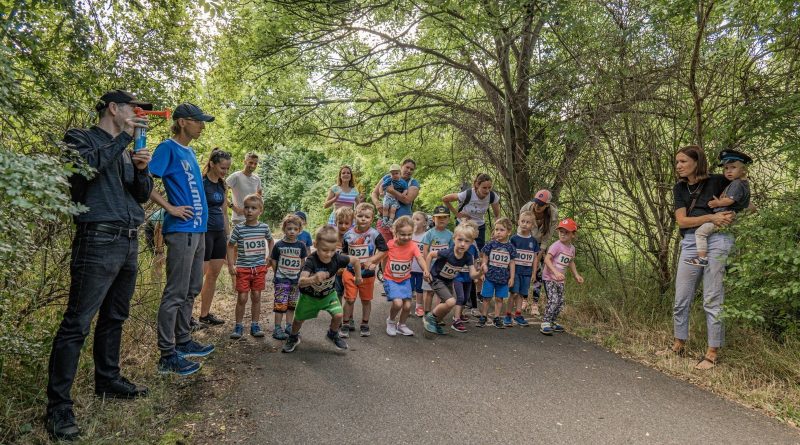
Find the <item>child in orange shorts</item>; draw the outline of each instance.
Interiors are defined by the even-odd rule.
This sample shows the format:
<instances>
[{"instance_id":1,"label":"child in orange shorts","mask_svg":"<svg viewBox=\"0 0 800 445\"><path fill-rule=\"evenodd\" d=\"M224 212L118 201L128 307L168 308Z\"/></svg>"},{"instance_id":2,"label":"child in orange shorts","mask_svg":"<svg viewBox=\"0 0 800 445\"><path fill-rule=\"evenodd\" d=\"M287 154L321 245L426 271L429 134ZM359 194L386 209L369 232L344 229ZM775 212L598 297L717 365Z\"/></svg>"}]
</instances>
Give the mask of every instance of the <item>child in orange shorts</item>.
<instances>
[{"instance_id":1,"label":"child in orange shorts","mask_svg":"<svg viewBox=\"0 0 800 445\"><path fill-rule=\"evenodd\" d=\"M342 278L344 289L344 316L339 335L344 338L349 337L350 331L356 331L353 316L356 298L360 298L362 309L362 317L359 330L362 337L370 336L369 321L371 306L371 302L373 298L376 266L388 248L383 236L375 228L371 227L375 214L374 206L368 203L361 203L356 207L355 214L356 225L345 233L343 237L343 253L349 256L358 258L361 265L362 283L356 286L352 265L343 271Z\"/></svg>"},{"instance_id":2,"label":"child in orange shorts","mask_svg":"<svg viewBox=\"0 0 800 445\"><path fill-rule=\"evenodd\" d=\"M251 302L251 317L250 332L253 337L263 337L264 333L260 326L260 314L261 292L265 289L266 274L268 267L267 256L273 247L274 243L268 224L258 222L258 217L263 211L263 201L259 195L252 194L245 197L243 202L245 222L235 226L231 234L228 246L227 256L229 273L235 278L235 285L238 297L235 312L235 323L234 330L230 335L230 339L240 339L243 335L243 319L248 297Z\"/></svg>"}]
</instances>

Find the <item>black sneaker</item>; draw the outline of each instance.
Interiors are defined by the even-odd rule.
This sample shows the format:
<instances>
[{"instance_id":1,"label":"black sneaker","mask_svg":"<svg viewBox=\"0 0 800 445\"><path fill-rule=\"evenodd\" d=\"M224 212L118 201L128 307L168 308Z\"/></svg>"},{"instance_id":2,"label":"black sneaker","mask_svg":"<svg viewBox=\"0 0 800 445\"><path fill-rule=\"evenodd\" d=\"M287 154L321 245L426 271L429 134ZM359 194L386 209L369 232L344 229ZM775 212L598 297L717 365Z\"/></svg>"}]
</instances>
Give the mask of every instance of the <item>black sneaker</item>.
<instances>
[{"instance_id":1,"label":"black sneaker","mask_svg":"<svg viewBox=\"0 0 800 445\"><path fill-rule=\"evenodd\" d=\"M340 350L347 350L348 346L346 342L339 336L338 332L328 330L327 338L335 345L335 347Z\"/></svg>"},{"instance_id":2,"label":"black sneaker","mask_svg":"<svg viewBox=\"0 0 800 445\"><path fill-rule=\"evenodd\" d=\"M221 325L225 323L225 321L220 318L209 312L206 316L200 317L199 320L201 323L214 326Z\"/></svg>"},{"instance_id":3,"label":"black sneaker","mask_svg":"<svg viewBox=\"0 0 800 445\"><path fill-rule=\"evenodd\" d=\"M301 342L299 334L295 335L290 335L286 341L282 348L282 352L286 353L290 353L294 351L298 344Z\"/></svg>"},{"instance_id":4,"label":"black sneaker","mask_svg":"<svg viewBox=\"0 0 800 445\"><path fill-rule=\"evenodd\" d=\"M480 318L479 319L477 325L478 328L482 328L486 326L487 321L487 317L482 315L478 317Z\"/></svg>"},{"instance_id":5,"label":"black sneaker","mask_svg":"<svg viewBox=\"0 0 800 445\"><path fill-rule=\"evenodd\" d=\"M360 336L362 337L366 337L370 336L370 330L369 325L365 324L361 324L360 327Z\"/></svg>"},{"instance_id":6,"label":"black sneaker","mask_svg":"<svg viewBox=\"0 0 800 445\"><path fill-rule=\"evenodd\" d=\"M505 326L501 318L499 317L494 317L493 322L494 327L500 329L505 329Z\"/></svg>"},{"instance_id":7,"label":"black sneaker","mask_svg":"<svg viewBox=\"0 0 800 445\"><path fill-rule=\"evenodd\" d=\"M123 377L119 377L118 379L106 384L96 387L95 393L97 397L105 398L126 399L133 399L141 397L146 397L148 394L148 388L143 386L136 385Z\"/></svg>"},{"instance_id":8,"label":"black sneaker","mask_svg":"<svg viewBox=\"0 0 800 445\"><path fill-rule=\"evenodd\" d=\"M63 440L72 441L76 439L81 435L73 412L71 407L66 407L53 410L52 412L48 412L46 420L46 428L51 437L56 440Z\"/></svg>"},{"instance_id":9,"label":"black sneaker","mask_svg":"<svg viewBox=\"0 0 800 445\"><path fill-rule=\"evenodd\" d=\"M191 332L195 332L204 329L208 327L207 325L199 323L197 321L194 317L190 317L190 330Z\"/></svg>"}]
</instances>

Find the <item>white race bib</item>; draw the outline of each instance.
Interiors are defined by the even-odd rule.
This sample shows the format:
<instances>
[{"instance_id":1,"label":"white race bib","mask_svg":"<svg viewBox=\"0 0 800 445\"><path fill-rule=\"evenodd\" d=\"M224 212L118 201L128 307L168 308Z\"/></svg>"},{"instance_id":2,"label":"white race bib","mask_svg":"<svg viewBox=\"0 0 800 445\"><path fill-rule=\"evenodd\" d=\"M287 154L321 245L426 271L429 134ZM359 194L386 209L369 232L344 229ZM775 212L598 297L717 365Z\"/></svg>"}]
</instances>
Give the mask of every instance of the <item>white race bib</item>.
<instances>
[{"instance_id":1,"label":"white race bib","mask_svg":"<svg viewBox=\"0 0 800 445\"><path fill-rule=\"evenodd\" d=\"M369 252L369 244L349 244L349 251L348 255L353 256L358 258L360 263L363 263L370 257Z\"/></svg>"},{"instance_id":2,"label":"white race bib","mask_svg":"<svg viewBox=\"0 0 800 445\"><path fill-rule=\"evenodd\" d=\"M510 263L510 253L505 250L492 250L489 255L489 266L497 267L502 268L507 268Z\"/></svg>"},{"instance_id":3,"label":"white race bib","mask_svg":"<svg viewBox=\"0 0 800 445\"><path fill-rule=\"evenodd\" d=\"M458 273L464 268L462 267L457 267L446 262L439 273L439 276L446 279L451 279L455 278Z\"/></svg>"},{"instance_id":4,"label":"white race bib","mask_svg":"<svg viewBox=\"0 0 800 445\"><path fill-rule=\"evenodd\" d=\"M410 272L412 260L406 261L393 260L387 263L389 275L393 278L398 279L405 279Z\"/></svg>"},{"instance_id":5,"label":"white race bib","mask_svg":"<svg viewBox=\"0 0 800 445\"><path fill-rule=\"evenodd\" d=\"M262 257L266 256L267 240L263 237L259 237L257 238L247 238L243 239L244 248L244 252L245 256L262 256Z\"/></svg>"},{"instance_id":6,"label":"white race bib","mask_svg":"<svg viewBox=\"0 0 800 445\"><path fill-rule=\"evenodd\" d=\"M522 266L532 267L536 254L535 252L527 250L522 250L518 249L517 252L518 256L516 260L516 264Z\"/></svg>"}]
</instances>

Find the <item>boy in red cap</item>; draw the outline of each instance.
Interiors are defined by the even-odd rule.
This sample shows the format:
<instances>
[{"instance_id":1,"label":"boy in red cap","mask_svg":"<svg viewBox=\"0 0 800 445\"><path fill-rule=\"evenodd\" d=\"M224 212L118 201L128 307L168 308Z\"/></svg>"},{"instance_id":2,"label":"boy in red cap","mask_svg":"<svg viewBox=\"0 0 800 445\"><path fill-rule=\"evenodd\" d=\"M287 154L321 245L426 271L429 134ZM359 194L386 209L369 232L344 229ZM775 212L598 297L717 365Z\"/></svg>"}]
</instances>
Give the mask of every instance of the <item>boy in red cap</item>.
<instances>
[{"instance_id":1,"label":"boy in red cap","mask_svg":"<svg viewBox=\"0 0 800 445\"><path fill-rule=\"evenodd\" d=\"M569 267L577 283L583 283L585 279L577 272L574 260L576 249L572 243L576 235L577 225L572 219L566 218L559 222L557 229L559 239L550 246L545 257L545 267L542 275L547 297L547 304L540 330L541 334L550 335L554 332L564 332L564 328L556 322L557 318L564 306L564 293L565 271Z\"/></svg>"}]
</instances>

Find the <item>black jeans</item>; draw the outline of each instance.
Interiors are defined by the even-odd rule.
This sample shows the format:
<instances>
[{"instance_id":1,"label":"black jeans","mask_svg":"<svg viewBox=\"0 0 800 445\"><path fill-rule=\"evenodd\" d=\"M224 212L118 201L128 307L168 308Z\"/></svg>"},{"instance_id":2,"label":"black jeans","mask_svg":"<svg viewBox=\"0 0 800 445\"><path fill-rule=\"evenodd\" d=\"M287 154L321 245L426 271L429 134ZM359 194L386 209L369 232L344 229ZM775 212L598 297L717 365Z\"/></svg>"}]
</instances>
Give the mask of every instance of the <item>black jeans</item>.
<instances>
[{"instance_id":1,"label":"black jeans","mask_svg":"<svg viewBox=\"0 0 800 445\"><path fill-rule=\"evenodd\" d=\"M48 412L58 408L73 405L70 393L77 368L81 350L93 319L98 314L94 337L93 355L95 368L95 387L100 388L119 377L119 354L123 322L128 318L130 302L135 289L137 272L138 240L91 230L79 230L73 241L70 269L71 277L68 305L53 343L48 369L49 379L47 388Z\"/></svg>"}]
</instances>

